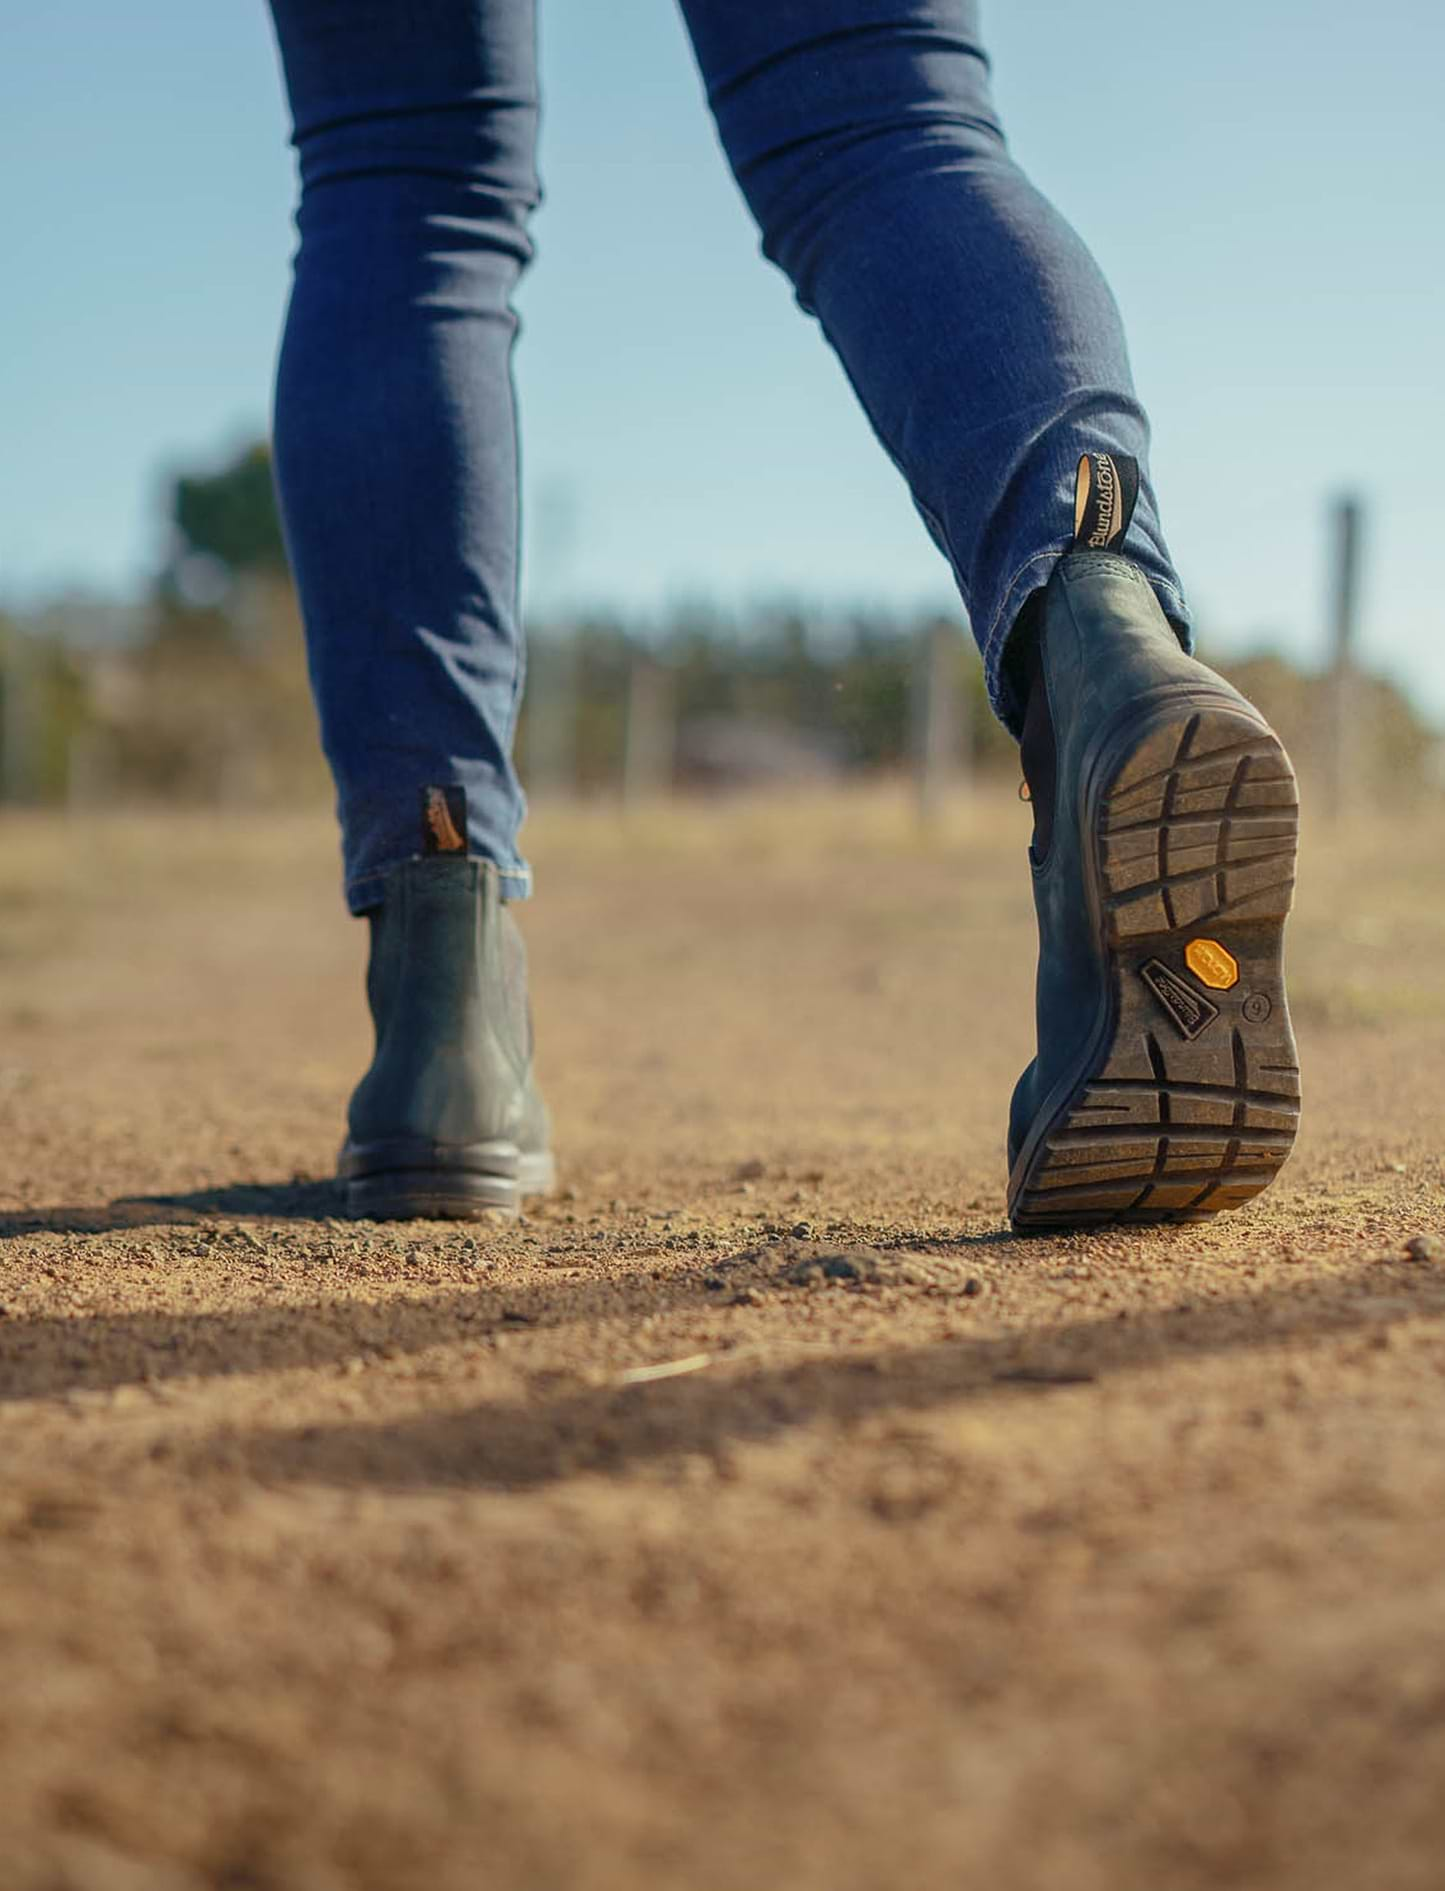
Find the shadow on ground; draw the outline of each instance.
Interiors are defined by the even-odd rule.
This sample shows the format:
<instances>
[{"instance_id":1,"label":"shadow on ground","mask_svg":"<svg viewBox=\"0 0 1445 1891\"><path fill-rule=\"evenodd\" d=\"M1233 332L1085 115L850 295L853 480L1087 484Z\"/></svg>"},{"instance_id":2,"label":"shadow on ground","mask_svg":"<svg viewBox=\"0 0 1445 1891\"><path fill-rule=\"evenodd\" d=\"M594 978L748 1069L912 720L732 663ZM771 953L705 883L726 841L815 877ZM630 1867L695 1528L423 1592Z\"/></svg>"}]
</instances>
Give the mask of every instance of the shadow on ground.
<instances>
[{"instance_id":1,"label":"shadow on ground","mask_svg":"<svg viewBox=\"0 0 1445 1891\"><path fill-rule=\"evenodd\" d=\"M61 1234L97 1234L153 1226L193 1224L218 1219L286 1219L324 1221L339 1217L344 1202L336 1181L296 1177L289 1181L222 1185L193 1192L119 1197L105 1205L53 1206L33 1210L0 1212L0 1241L47 1232Z\"/></svg>"},{"instance_id":2,"label":"shadow on ground","mask_svg":"<svg viewBox=\"0 0 1445 1891\"><path fill-rule=\"evenodd\" d=\"M297 1301L278 1297L269 1303L194 1314L172 1308L99 1315L19 1317L0 1308L0 1403L183 1379L219 1378L322 1367L361 1358L382 1361L502 1331L557 1328L579 1323L634 1325L643 1318L719 1306L744 1290L793 1290L799 1265L818 1265L836 1254L831 1243L783 1239L746 1244L733 1253L659 1277L650 1269L596 1267L584 1279L506 1286L480 1264L474 1283L421 1298L405 1288L379 1299L349 1293L339 1280L334 1296ZM893 1234L860 1251L880 1266L874 1287L888 1287L887 1254L966 1252L987 1244L1004 1265L1028 1245L1000 1229L987 1238L961 1232L953 1241L930 1234L911 1243ZM218 1266L234 1266L242 1290L256 1295L255 1254L240 1247L219 1255ZM155 1226L154 1201L138 1206L139 1220L109 1226ZM203 1214L185 1213L185 1224L216 1220L210 1208ZM168 1199L213 1202L217 1196Z\"/></svg>"},{"instance_id":3,"label":"shadow on ground","mask_svg":"<svg viewBox=\"0 0 1445 1891\"><path fill-rule=\"evenodd\" d=\"M1154 1367L1281 1344L1306 1345L1358 1334L1363 1340L1410 1319L1445 1315L1445 1273L1409 1263L1374 1263L1329 1280L1185 1308L982 1333L917 1348L882 1350L836 1358L748 1365L748 1347L717 1351L705 1368L689 1376L637 1385L616 1378L605 1384L568 1372L541 1372L522 1398L486 1402L464 1412L424 1413L393 1420L214 1438L201 1447L198 1462L237 1461L260 1480L406 1489L441 1487L531 1488L584 1471L610 1472L678 1453L711 1453L821 1419L847 1424L886 1411L908 1412L1002 1392L1034 1395ZM713 1268L685 1272L673 1283L605 1279L507 1291L487 1285L423 1298L399 1297L380 1303L342 1299L196 1315L154 1313L0 1321L0 1399L11 1401L157 1380L250 1374L360 1360L383 1374L389 1361L427 1348L582 1320L598 1322L709 1303L717 1275ZM764 1278L792 1243L740 1255L738 1280Z\"/></svg>"},{"instance_id":4,"label":"shadow on ground","mask_svg":"<svg viewBox=\"0 0 1445 1891\"><path fill-rule=\"evenodd\" d=\"M1375 1265L1321 1288L1290 1289L1223 1303L1195 1312L1159 1311L1127 1321L1094 1319L839 1358L743 1367L722 1353L695 1375L641 1384L547 1386L540 1396L385 1422L307 1428L233 1440L248 1471L264 1482L280 1480L396 1490L443 1487L527 1489L585 1472L618 1473L640 1463L681 1454L715 1454L731 1444L761 1441L804 1424L830 1420L847 1426L884 1412L907 1413L1005 1392L1036 1396L1130 1372L1283 1343L1309 1344L1353 1334L1366 1338L1409 1319L1445 1315L1445 1280L1437 1273Z\"/></svg>"}]
</instances>

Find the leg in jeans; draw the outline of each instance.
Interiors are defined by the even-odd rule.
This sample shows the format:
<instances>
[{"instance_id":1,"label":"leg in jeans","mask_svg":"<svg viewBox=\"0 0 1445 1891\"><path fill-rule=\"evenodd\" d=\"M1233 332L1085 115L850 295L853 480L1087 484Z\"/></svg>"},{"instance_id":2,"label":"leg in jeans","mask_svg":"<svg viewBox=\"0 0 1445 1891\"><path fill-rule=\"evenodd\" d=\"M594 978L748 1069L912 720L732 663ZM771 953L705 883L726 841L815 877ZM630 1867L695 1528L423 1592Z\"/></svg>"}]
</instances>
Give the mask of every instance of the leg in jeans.
<instances>
[{"instance_id":1,"label":"leg in jeans","mask_svg":"<svg viewBox=\"0 0 1445 1891\"><path fill-rule=\"evenodd\" d=\"M526 893L528 877L515 843L524 805L510 756L523 664L517 607L517 433L509 359L517 325L509 301L530 252L526 219L539 198L534 159L538 99L532 0L272 0L300 163L299 250L276 387L276 465L287 538L302 604L324 745L337 783L348 899L355 912L377 904L384 874L418 851L420 791L443 784L465 789L469 852L497 867L504 897Z\"/></svg>"},{"instance_id":2,"label":"leg in jeans","mask_svg":"<svg viewBox=\"0 0 1445 1891\"><path fill-rule=\"evenodd\" d=\"M375 1058L352 1097L340 1167L351 1211L373 1217L507 1214L552 1182L547 1114L533 1079L524 953L504 901L526 892L529 878L515 846L523 805L510 754L523 668L517 609L517 431L509 363L516 326L509 299L530 253L526 221L539 196L534 163L537 103L532 0L272 0L301 163L300 246L276 389L276 463L288 544L301 596L324 743L337 783L348 899L372 930L367 990L376 1036Z\"/></svg>"},{"instance_id":3,"label":"leg in jeans","mask_svg":"<svg viewBox=\"0 0 1445 1891\"><path fill-rule=\"evenodd\" d=\"M1032 866L1041 944L1036 999L1038 1054L1016 1086L1009 1122L1009 1214L1018 1229L1195 1218L1248 1200L1272 1179L1292 1144L1299 1089L1281 971L1281 936L1292 884L1296 811L1293 775L1276 737L1237 692L1187 654L1187 621L1145 467L1146 423L1131 382L1118 311L1088 251L1010 161L989 92L975 0L682 0L722 141L762 231L764 246L821 324L956 577L972 617L994 706L1023 738L1023 765L1037 804Z\"/></svg>"},{"instance_id":4,"label":"leg in jeans","mask_svg":"<svg viewBox=\"0 0 1445 1891\"><path fill-rule=\"evenodd\" d=\"M993 703L1017 732L1023 716L1002 660L1008 633L1025 599L1044 584L1073 534L1075 469L1083 452L1119 452L1145 464L1148 425L1133 388L1120 319L1109 289L1084 245L1010 159L992 101L975 0L771 0L767 6L739 6L732 0L682 0L723 146L762 232L764 252L788 274L801 305L819 319L883 445L905 476L917 506L953 568L982 650ZM1186 614L1146 475L1130 544L1170 617L1182 625Z\"/></svg>"}]
</instances>

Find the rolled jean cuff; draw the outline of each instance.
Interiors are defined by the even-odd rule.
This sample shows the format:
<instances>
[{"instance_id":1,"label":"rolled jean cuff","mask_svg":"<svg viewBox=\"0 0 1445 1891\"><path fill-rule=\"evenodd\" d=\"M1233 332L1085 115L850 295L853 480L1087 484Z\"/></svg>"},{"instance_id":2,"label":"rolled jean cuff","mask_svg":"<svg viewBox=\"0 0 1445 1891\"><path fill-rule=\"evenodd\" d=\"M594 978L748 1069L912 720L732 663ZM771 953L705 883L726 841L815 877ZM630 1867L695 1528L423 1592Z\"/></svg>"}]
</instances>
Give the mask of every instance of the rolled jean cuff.
<instances>
[{"instance_id":1,"label":"rolled jean cuff","mask_svg":"<svg viewBox=\"0 0 1445 1891\"><path fill-rule=\"evenodd\" d=\"M1009 636L1023 604L1032 593L1046 585L1057 563L1070 550L1070 542L1065 542L1034 555L1013 573L981 639L987 692L995 713L1016 738L1022 731L1022 706L1011 700L1004 679L1004 658ZM1140 567L1159 601L1162 610L1179 635L1186 651L1192 654L1194 647L1192 616L1178 584L1139 559Z\"/></svg>"},{"instance_id":2,"label":"rolled jean cuff","mask_svg":"<svg viewBox=\"0 0 1445 1891\"><path fill-rule=\"evenodd\" d=\"M352 916L359 916L381 904L384 897L386 880L393 871L420 856L413 854L389 862L345 882L345 898ZM504 902L520 901L529 898L534 887L531 867L523 862L504 863L489 861L497 870L500 899ZM485 859L490 857L471 848L467 857Z\"/></svg>"}]
</instances>

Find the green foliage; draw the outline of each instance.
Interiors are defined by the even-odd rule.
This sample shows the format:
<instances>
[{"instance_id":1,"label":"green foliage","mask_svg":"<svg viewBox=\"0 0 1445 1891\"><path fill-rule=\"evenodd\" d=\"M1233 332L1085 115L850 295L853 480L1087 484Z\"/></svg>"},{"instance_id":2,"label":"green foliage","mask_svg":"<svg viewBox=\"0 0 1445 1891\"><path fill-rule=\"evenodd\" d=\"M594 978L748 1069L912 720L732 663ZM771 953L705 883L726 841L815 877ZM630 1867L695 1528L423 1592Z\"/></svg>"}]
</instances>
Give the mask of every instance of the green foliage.
<instances>
[{"instance_id":1,"label":"green foliage","mask_svg":"<svg viewBox=\"0 0 1445 1891\"><path fill-rule=\"evenodd\" d=\"M247 447L214 473L178 475L171 490L170 512L179 547L173 570L188 556L214 560L231 577L252 573L274 576L286 572L287 562L273 481L271 457L268 445L259 442Z\"/></svg>"}]
</instances>

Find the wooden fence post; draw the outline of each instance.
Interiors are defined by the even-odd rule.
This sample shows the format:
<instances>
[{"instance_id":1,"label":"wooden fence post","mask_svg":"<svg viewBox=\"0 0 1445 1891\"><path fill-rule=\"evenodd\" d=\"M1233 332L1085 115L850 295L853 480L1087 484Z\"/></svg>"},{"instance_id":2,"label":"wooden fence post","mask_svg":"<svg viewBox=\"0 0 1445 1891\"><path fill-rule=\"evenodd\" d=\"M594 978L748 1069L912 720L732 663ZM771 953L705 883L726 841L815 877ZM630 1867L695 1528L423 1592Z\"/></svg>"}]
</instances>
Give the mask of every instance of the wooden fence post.
<instances>
[{"instance_id":1,"label":"wooden fence post","mask_svg":"<svg viewBox=\"0 0 1445 1891\"><path fill-rule=\"evenodd\" d=\"M1363 509L1360 497L1348 493L1337 499L1331 509L1330 552L1330 703L1326 761L1326 805L1332 818L1338 819L1348 811L1357 788L1358 710L1354 655L1358 626Z\"/></svg>"}]
</instances>

